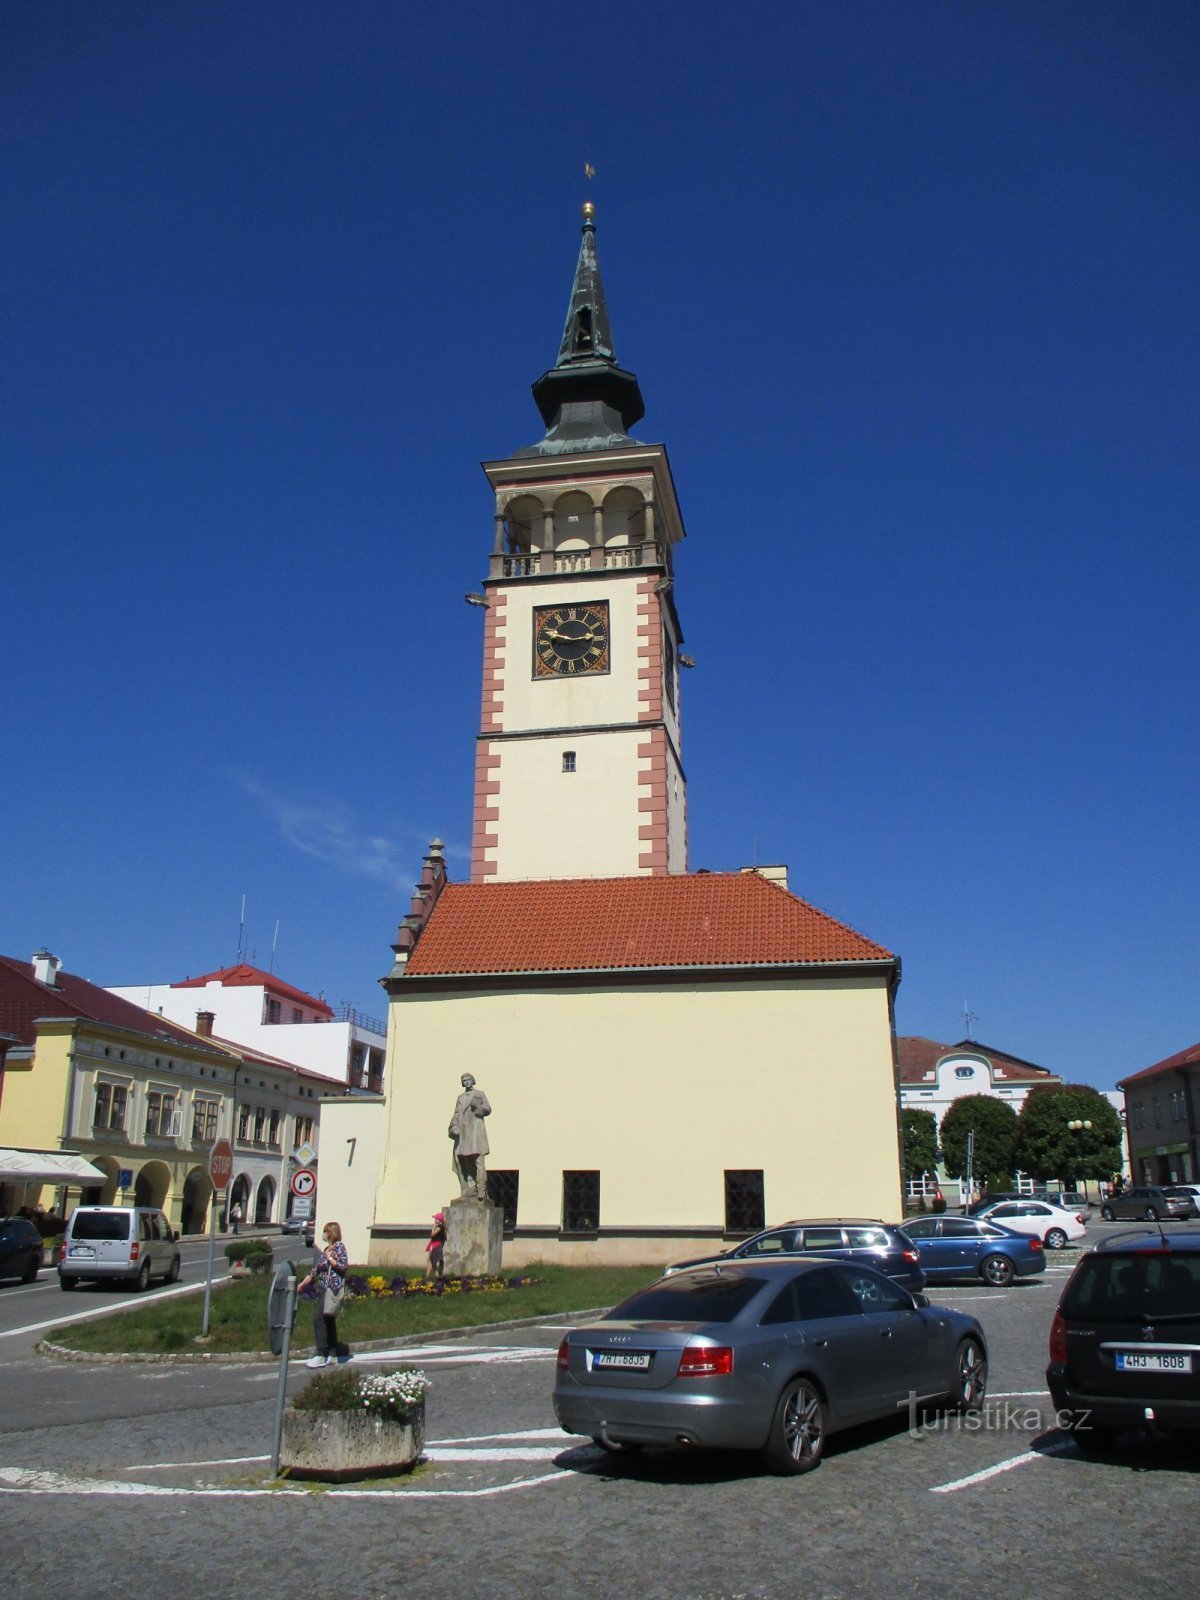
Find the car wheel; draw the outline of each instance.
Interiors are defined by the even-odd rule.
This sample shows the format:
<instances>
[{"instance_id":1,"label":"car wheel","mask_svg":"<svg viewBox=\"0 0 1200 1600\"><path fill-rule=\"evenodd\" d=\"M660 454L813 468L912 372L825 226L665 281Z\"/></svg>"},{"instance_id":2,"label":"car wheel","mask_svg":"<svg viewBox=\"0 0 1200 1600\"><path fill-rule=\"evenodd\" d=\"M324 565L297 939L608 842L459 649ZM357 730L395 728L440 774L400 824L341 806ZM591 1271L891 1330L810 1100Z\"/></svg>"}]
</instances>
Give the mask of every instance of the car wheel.
<instances>
[{"instance_id":1,"label":"car wheel","mask_svg":"<svg viewBox=\"0 0 1200 1600\"><path fill-rule=\"evenodd\" d=\"M1053 1250L1062 1250L1068 1242L1066 1232L1060 1228L1052 1228L1047 1233L1044 1240L1045 1248Z\"/></svg>"},{"instance_id":2,"label":"car wheel","mask_svg":"<svg viewBox=\"0 0 1200 1600\"><path fill-rule=\"evenodd\" d=\"M606 1453L624 1455L639 1453L643 1447L640 1442L624 1442L614 1441L597 1435L592 1437L592 1442Z\"/></svg>"},{"instance_id":3,"label":"car wheel","mask_svg":"<svg viewBox=\"0 0 1200 1600\"><path fill-rule=\"evenodd\" d=\"M1014 1271L1012 1263L1008 1258L1000 1255L989 1255L981 1264L980 1272L984 1282L997 1287L1007 1287L1013 1281Z\"/></svg>"},{"instance_id":4,"label":"car wheel","mask_svg":"<svg viewBox=\"0 0 1200 1600\"><path fill-rule=\"evenodd\" d=\"M1101 1209L1101 1215L1104 1220L1110 1222L1115 1221L1115 1214L1113 1208L1109 1205L1104 1205Z\"/></svg>"},{"instance_id":5,"label":"car wheel","mask_svg":"<svg viewBox=\"0 0 1200 1600\"><path fill-rule=\"evenodd\" d=\"M816 1469L822 1457L825 1437L825 1406L820 1394L811 1380L801 1378L790 1383L781 1394L772 1421L764 1456L769 1465L778 1472L786 1474L800 1474Z\"/></svg>"},{"instance_id":6,"label":"car wheel","mask_svg":"<svg viewBox=\"0 0 1200 1600\"><path fill-rule=\"evenodd\" d=\"M177 1255L173 1257L172 1263L164 1279L164 1283L173 1284L179 1280L181 1271L181 1258Z\"/></svg>"},{"instance_id":7,"label":"car wheel","mask_svg":"<svg viewBox=\"0 0 1200 1600\"><path fill-rule=\"evenodd\" d=\"M1146 1220L1159 1221L1159 1211L1152 1206L1147 1208L1144 1215Z\"/></svg>"},{"instance_id":8,"label":"car wheel","mask_svg":"<svg viewBox=\"0 0 1200 1600\"><path fill-rule=\"evenodd\" d=\"M134 1288L136 1292L143 1292L148 1289L150 1281L150 1263L148 1259L143 1262L134 1282Z\"/></svg>"},{"instance_id":9,"label":"car wheel","mask_svg":"<svg viewBox=\"0 0 1200 1600\"><path fill-rule=\"evenodd\" d=\"M70 1276L60 1275L59 1280L60 1289L64 1291L69 1291L74 1290L77 1284L77 1278Z\"/></svg>"},{"instance_id":10,"label":"car wheel","mask_svg":"<svg viewBox=\"0 0 1200 1600\"><path fill-rule=\"evenodd\" d=\"M879 1303L882 1299L882 1292L879 1284L875 1281L870 1279L865 1280L860 1278L853 1280L852 1286L864 1309L869 1305Z\"/></svg>"},{"instance_id":11,"label":"car wheel","mask_svg":"<svg viewBox=\"0 0 1200 1600\"><path fill-rule=\"evenodd\" d=\"M32 1257L28 1267L22 1276L21 1282L28 1284L37 1280L41 1264L37 1257Z\"/></svg>"},{"instance_id":12,"label":"car wheel","mask_svg":"<svg viewBox=\"0 0 1200 1600\"><path fill-rule=\"evenodd\" d=\"M975 1337L967 1337L959 1344L955 1358L955 1380L951 1395L955 1408L967 1412L976 1412L982 1408L986 1395L988 1365L985 1350Z\"/></svg>"}]
</instances>

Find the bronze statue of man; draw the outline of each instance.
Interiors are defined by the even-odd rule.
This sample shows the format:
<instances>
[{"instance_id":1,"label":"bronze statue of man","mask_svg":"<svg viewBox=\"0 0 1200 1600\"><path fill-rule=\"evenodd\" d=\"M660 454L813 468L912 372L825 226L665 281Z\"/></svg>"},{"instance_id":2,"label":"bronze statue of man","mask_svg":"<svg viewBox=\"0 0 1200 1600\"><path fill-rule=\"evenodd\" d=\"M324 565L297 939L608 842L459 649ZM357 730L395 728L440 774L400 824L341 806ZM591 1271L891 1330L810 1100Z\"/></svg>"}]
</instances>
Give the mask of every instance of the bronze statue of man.
<instances>
[{"instance_id":1,"label":"bronze statue of man","mask_svg":"<svg viewBox=\"0 0 1200 1600\"><path fill-rule=\"evenodd\" d=\"M489 1152L489 1143L484 1119L492 1113L486 1095L475 1087L477 1081L469 1072L461 1076L462 1093L458 1096L447 1134L453 1141L452 1166L460 1182L460 1197L469 1196L481 1199L486 1198L486 1169L485 1158Z\"/></svg>"}]
</instances>

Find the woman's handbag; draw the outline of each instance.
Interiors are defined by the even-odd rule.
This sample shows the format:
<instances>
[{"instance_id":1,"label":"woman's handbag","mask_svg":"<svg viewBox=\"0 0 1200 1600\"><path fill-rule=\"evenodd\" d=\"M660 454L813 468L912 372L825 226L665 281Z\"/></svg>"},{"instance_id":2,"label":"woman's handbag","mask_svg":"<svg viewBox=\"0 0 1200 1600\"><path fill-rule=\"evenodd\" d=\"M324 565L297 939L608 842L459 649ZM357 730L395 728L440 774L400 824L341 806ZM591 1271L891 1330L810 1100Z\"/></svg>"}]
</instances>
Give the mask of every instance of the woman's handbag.
<instances>
[{"instance_id":1,"label":"woman's handbag","mask_svg":"<svg viewBox=\"0 0 1200 1600\"><path fill-rule=\"evenodd\" d=\"M332 1289L327 1287L324 1293L322 1308L323 1314L327 1317L336 1318L342 1310L345 1293L344 1289L335 1293Z\"/></svg>"}]
</instances>

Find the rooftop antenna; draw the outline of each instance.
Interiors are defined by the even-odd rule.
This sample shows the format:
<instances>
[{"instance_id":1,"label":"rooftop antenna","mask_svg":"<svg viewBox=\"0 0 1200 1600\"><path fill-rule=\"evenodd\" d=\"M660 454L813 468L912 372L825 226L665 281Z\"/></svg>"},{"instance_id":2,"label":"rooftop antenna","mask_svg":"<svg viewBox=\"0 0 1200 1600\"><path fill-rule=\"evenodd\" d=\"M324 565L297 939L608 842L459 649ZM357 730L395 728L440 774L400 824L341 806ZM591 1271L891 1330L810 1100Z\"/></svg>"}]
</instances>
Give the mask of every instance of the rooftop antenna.
<instances>
[{"instance_id":1,"label":"rooftop antenna","mask_svg":"<svg viewBox=\"0 0 1200 1600\"><path fill-rule=\"evenodd\" d=\"M237 961L240 965L244 960L245 923L246 896L242 894L237 956Z\"/></svg>"},{"instance_id":2,"label":"rooftop antenna","mask_svg":"<svg viewBox=\"0 0 1200 1600\"><path fill-rule=\"evenodd\" d=\"M964 1021L966 1029L966 1039L974 1043L973 1024L980 1019L977 1014L970 1010L966 999L964 999L963 1012Z\"/></svg>"},{"instance_id":3,"label":"rooftop antenna","mask_svg":"<svg viewBox=\"0 0 1200 1600\"><path fill-rule=\"evenodd\" d=\"M275 956L280 923L279 919L277 918L272 942L269 972L273 974Z\"/></svg>"}]
</instances>

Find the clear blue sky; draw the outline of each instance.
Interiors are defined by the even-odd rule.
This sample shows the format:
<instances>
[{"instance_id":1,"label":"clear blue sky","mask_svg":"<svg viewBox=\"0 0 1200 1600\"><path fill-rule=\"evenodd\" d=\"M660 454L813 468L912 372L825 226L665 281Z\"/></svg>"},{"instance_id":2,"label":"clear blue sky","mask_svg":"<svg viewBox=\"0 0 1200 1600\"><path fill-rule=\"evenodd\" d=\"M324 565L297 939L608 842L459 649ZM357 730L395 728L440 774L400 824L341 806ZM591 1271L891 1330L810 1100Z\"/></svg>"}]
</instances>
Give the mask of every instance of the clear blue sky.
<instances>
[{"instance_id":1,"label":"clear blue sky","mask_svg":"<svg viewBox=\"0 0 1200 1600\"><path fill-rule=\"evenodd\" d=\"M2 295L0 520L6 555L1 951L25 956L42 944L98 983L166 981L233 961L244 893L251 955L294 982L382 1015L381 975L428 838L446 839L452 876L465 878L480 670L481 615L461 601L484 577L492 510L479 464L541 437L528 385L555 359L576 254L585 158L597 167L598 240L619 358L639 375L648 409L637 435L668 444L688 528L675 591L695 670L683 682L692 867L786 861L794 890L902 955L899 1030L956 1040L969 1002L977 1038L1101 1087L1200 1038L1197 895L1198 289L1200 282L1200 9L1170 3L961 3L555 5L6 0L0 10L0 201L10 239Z\"/></svg>"}]
</instances>

